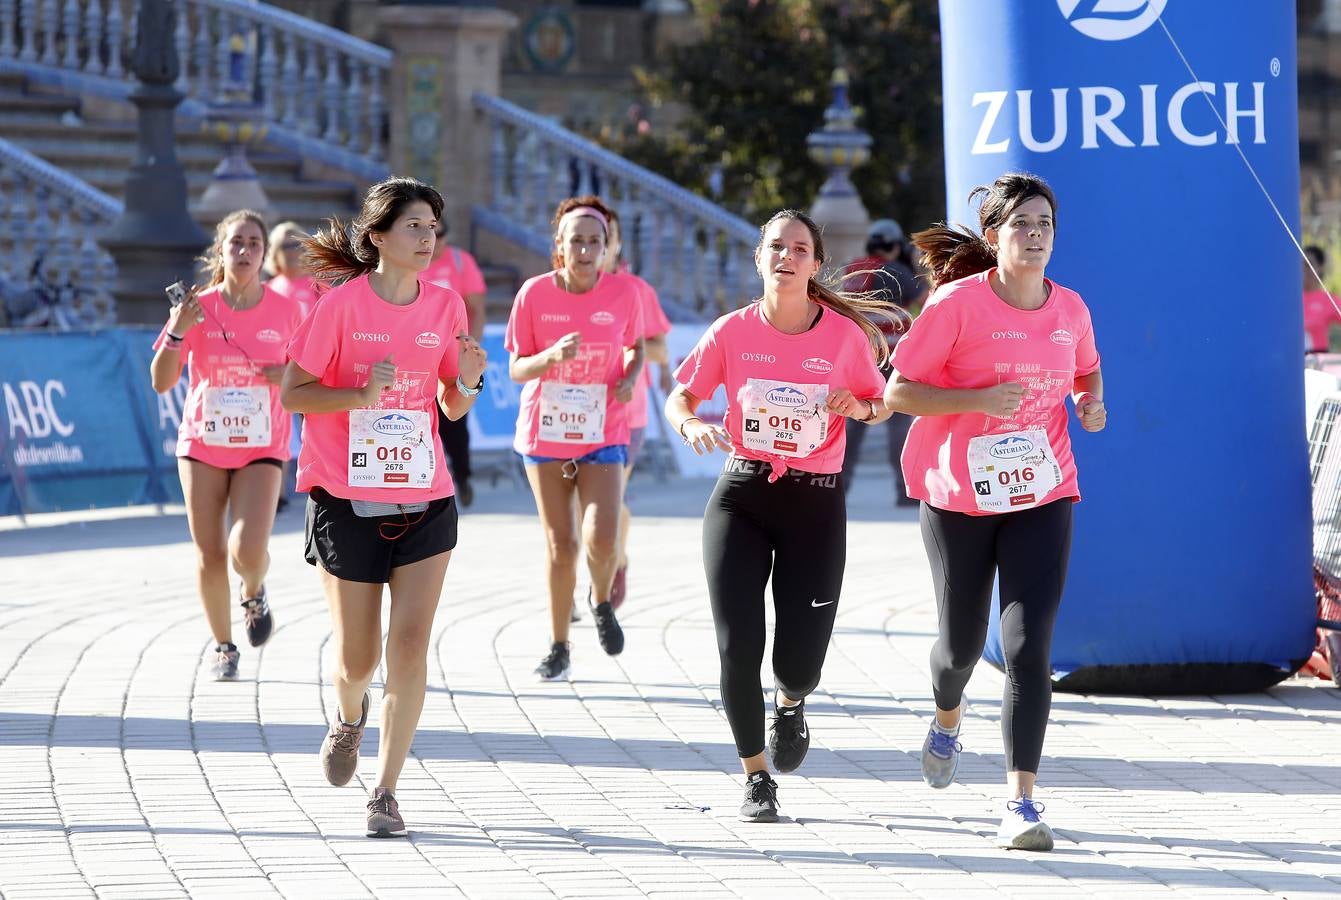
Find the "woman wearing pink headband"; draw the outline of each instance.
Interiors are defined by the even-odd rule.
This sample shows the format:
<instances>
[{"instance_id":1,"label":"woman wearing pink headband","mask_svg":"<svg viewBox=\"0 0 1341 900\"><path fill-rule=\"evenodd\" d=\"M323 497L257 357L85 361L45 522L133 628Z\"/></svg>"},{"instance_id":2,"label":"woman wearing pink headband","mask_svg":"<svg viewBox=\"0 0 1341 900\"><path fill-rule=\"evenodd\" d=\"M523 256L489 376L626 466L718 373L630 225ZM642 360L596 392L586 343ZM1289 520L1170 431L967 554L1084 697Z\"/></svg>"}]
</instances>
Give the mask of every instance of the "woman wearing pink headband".
<instances>
[{"instance_id":1,"label":"woman wearing pink headband","mask_svg":"<svg viewBox=\"0 0 1341 900\"><path fill-rule=\"evenodd\" d=\"M627 281L601 274L609 224L608 209L594 196L566 199L555 212L554 270L526 281L516 296L504 342L510 354L510 376L523 386L514 447L523 459L546 535L551 626L551 649L535 670L544 681L564 678L570 671L569 629L576 583L580 533L592 582L588 596L602 648L612 657L623 651L624 637L609 600L617 562L617 539L630 432L628 409L645 358L640 300Z\"/></svg>"}]
</instances>

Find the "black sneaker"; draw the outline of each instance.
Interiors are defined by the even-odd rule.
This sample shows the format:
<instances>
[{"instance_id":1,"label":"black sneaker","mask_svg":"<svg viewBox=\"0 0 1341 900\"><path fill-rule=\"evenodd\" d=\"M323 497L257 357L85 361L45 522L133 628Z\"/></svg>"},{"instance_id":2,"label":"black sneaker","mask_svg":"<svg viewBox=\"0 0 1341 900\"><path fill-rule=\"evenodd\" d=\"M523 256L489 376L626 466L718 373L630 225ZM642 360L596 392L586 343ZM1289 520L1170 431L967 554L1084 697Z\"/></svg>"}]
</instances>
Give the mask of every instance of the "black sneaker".
<instances>
[{"instance_id":1,"label":"black sneaker","mask_svg":"<svg viewBox=\"0 0 1341 900\"><path fill-rule=\"evenodd\" d=\"M614 609L610 602L596 604L591 607L597 630L600 643L607 654L613 656L619 655L624 649L625 640L623 631L616 618Z\"/></svg>"},{"instance_id":2,"label":"black sneaker","mask_svg":"<svg viewBox=\"0 0 1341 900\"><path fill-rule=\"evenodd\" d=\"M804 700L792 707L778 705L775 710L769 742L769 750L774 767L780 772L792 772L800 766L807 754L810 741L808 729L804 715Z\"/></svg>"},{"instance_id":3,"label":"black sneaker","mask_svg":"<svg viewBox=\"0 0 1341 900\"><path fill-rule=\"evenodd\" d=\"M777 798L777 784L765 770L749 774L747 781L744 801L740 809L739 815L740 821L766 823L777 822L779 818L778 812L779 804Z\"/></svg>"},{"instance_id":4,"label":"black sneaker","mask_svg":"<svg viewBox=\"0 0 1341 900\"><path fill-rule=\"evenodd\" d=\"M541 680L550 681L563 679L569 675L571 667L570 651L567 642L554 642L549 653L534 670Z\"/></svg>"},{"instance_id":5,"label":"black sneaker","mask_svg":"<svg viewBox=\"0 0 1341 900\"><path fill-rule=\"evenodd\" d=\"M251 599L244 599L241 604L244 610L246 632L249 643L254 647L258 647L264 644L270 636L273 628L273 620L268 603L267 593L263 584L259 596ZM240 587L240 596L245 597L244 589Z\"/></svg>"},{"instance_id":6,"label":"black sneaker","mask_svg":"<svg viewBox=\"0 0 1341 900\"><path fill-rule=\"evenodd\" d=\"M236 681L238 677L238 669L240 654L235 644L229 643L215 645L216 658L212 668L212 671L216 681Z\"/></svg>"}]
</instances>

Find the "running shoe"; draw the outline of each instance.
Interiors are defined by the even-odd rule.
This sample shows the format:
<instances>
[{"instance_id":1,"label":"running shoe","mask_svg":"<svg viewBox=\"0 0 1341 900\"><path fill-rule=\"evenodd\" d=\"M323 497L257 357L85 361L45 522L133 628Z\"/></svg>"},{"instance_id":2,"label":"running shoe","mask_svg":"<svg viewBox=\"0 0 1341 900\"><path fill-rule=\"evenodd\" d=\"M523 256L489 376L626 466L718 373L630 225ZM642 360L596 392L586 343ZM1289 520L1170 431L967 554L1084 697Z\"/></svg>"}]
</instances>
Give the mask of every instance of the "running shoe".
<instances>
[{"instance_id":1,"label":"running shoe","mask_svg":"<svg viewBox=\"0 0 1341 900\"><path fill-rule=\"evenodd\" d=\"M764 823L778 822L779 818L778 812L779 804L777 798L777 784L766 770L749 774L747 778L744 801L740 809L739 815L740 821Z\"/></svg>"},{"instance_id":2,"label":"running shoe","mask_svg":"<svg viewBox=\"0 0 1341 900\"><path fill-rule=\"evenodd\" d=\"M1037 851L1051 851L1054 846L1054 838L1052 830L1040 817L1045 808L1043 804L1034 802L1030 797L1024 796L1017 800L1006 801L1007 810L1002 819L997 837L998 846L1008 849L1015 849Z\"/></svg>"},{"instance_id":3,"label":"running shoe","mask_svg":"<svg viewBox=\"0 0 1341 900\"><path fill-rule=\"evenodd\" d=\"M399 812L398 804L389 788L377 787L367 805L368 814L366 835L371 838L406 837L405 823Z\"/></svg>"},{"instance_id":4,"label":"running shoe","mask_svg":"<svg viewBox=\"0 0 1341 900\"><path fill-rule=\"evenodd\" d=\"M236 681L238 677L238 670L240 654L235 644L229 643L215 645L216 659L211 669L216 681Z\"/></svg>"},{"instance_id":5,"label":"running shoe","mask_svg":"<svg viewBox=\"0 0 1341 900\"><path fill-rule=\"evenodd\" d=\"M565 678L569 675L571 667L570 651L567 642L554 642L549 653L534 670L541 680L548 681L553 681Z\"/></svg>"},{"instance_id":6,"label":"running shoe","mask_svg":"<svg viewBox=\"0 0 1341 900\"><path fill-rule=\"evenodd\" d=\"M625 643L624 633L616 618L612 603L595 604L591 607L601 646L608 655L613 656L619 655L623 651Z\"/></svg>"},{"instance_id":7,"label":"running shoe","mask_svg":"<svg viewBox=\"0 0 1341 900\"><path fill-rule=\"evenodd\" d=\"M360 746L369 713L370 695L365 691L362 703L360 721L353 726L340 721L339 709L321 748L321 759L323 771L329 783L336 786L346 785L352 778L357 770Z\"/></svg>"},{"instance_id":8,"label":"running shoe","mask_svg":"<svg viewBox=\"0 0 1341 900\"><path fill-rule=\"evenodd\" d=\"M807 754L810 741L808 729L804 715L804 700L792 707L776 705L769 741L769 750L774 767L780 772L785 773L794 771L799 767Z\"/></svg>"},{"instance_id":9,"label":"running shoe","mask_svg":"<svg viewBox=\"0 0 1341 900\"><path fill-rule=\"evenodd\" d=\"M948 787L954 780L963 746L958 741L958 727L952 732L947 732L934 719L923 745L921 759L922 773L925 781L932 788L940 789Z\"/></svg>"},{"instance_id":10,"label":"running shoe","mask_svg":"<svg viewBox=\"0 0 1341 900\"><path fill-rule=\"evenodd\" d=\"M626 598L626 581L627 565L617 568L612 582L610 601L611 607L616 610L620 609Z\"/></svg>"},{"instance_id":11,"label":"running shoe","mask_svg":"<svg viewBox=\"0 0 1341 900\"><path fill-rule=\"evenodd\" d=\"M273 619L268 603L268 595L263 584L259 596L249 599L243 599L241 604L244 610L245 627L248 640L252 647L259 647L269 639L273 629ZM240 585L239 596L245 598L245 588Z\"/></svg>"}]
</instances>

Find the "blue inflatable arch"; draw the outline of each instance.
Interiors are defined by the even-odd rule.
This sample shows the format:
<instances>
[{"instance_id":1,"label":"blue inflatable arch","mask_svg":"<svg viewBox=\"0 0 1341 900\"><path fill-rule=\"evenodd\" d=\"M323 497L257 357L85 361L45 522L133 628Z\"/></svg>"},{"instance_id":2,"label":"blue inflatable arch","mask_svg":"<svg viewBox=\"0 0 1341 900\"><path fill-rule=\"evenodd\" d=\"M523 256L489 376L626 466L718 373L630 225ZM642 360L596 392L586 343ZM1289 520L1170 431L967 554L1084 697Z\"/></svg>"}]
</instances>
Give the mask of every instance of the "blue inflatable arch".
<instances>
[{"instance_id":1,"label":"blue inflatable arch","mask_svg":"<svg viewBox=\"0 0 1341 900\"><path fill-rule=\"evenodd\" d=\"M1092 311L1103 362L1110 425L1098 436L1071 429L1082 489L1068 583L1052 647L1055 682L1060 689L1151 693L1226 692L1263 688L1289 675L1309 654L1313 640L1309 477L1303 411L1301 269L1296 247L1238 152L1245 155L1289 225L1298 234L1298 161L1294 3L1253 0L1029 0L1025 2L941 1L948 209L950 219L977 225L976 213L964 204L971 188L1015 168L1048 178L1059 198L1058 231L1050 276L1080 292ZM995 615L986 658L1002 665Z\"/></svg>"}]
</instances>

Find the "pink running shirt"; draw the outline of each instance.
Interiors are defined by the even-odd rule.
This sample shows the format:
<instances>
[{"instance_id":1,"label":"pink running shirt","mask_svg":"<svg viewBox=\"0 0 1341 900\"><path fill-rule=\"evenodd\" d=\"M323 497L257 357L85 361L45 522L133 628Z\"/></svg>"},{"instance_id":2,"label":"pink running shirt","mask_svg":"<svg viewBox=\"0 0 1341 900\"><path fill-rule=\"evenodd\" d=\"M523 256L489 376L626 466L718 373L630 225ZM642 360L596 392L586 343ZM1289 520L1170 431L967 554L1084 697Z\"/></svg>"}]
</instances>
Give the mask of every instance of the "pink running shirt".
<instances>
[{"instance_id":1,"label":"pink running shirt","mask_svg":"<svg viewBox=\"0 0 1341 900\"><path fill-rule=\"evenodd\" d=\"M766 410L793 404L799 412L814 411L814 401L845 388L861 399L880 399L885 382L876 365L870 343L860 325L825 307L814 327L800 334L786 334L774 328L763 315L761 304L757 302L717 319L674 373L676 380L697 398L709 398L723 384L729 401L724 424L731 438L733 456L770 462L777 477L788 469L819 474L840 473L845 449L845 417L822 410L819 415L825 416L823 441L804 456L786 456L746 446L744 429L760 429L770 428L771 411L759 419L751 407L748 426L744 403L750 383L768 384ZM809 397L807 385L821 388L816 397ZM798 452L799 447L777 446L784 452ZM789 443L786 438L773 437L774 445Z\"/></svg>"},{"instance_id":2,"label":"pink running shirt","mask_svg":"<svg viewBox=\"0 0 1341 900\"><path fill-rule=\"evenodd\" d=\"M1327 352L1329 347L1329 332L1331 323L1341 323L1341 317L1334 308L1325 290L1306 291L1303 296L1305 330L1309 340L1309 351Z\"/></svg>"},{"instance_id":3,"label":"pink running shirt","mask_svg":"<svg viewBox=\"0 0 1341 900\"><path fill-rule=\"evenodd\" d=\"M981 435L1004 434L1028 429L1045 431L1061 473L1060 484L1038 500L1038 505L1061 498L1080 499L1076 469L1069 439L1066 401L1076 378L1099 370L1100 363L1089 312L1078 293L1047 280L1051 294L1038 310L1020 310L1003 301L989 285L990 270L940 286L894 350L894 375L940 388L978 389L1013 380L1026 386L1022 407L1010 420L976 413L916 417L901 456L908 494L939 509L977 515L993 514L979 510L969 472L968 453L970 440Z\"/></svg>"},{"instance_id":4,"label":"pink running shirt","mask_svg":"<svg viewBox=\"0 0 1341 900\"><path fill-rule=\"evenodd\" d=\"M643 337L647 340L668 334L672 327L659 302L655 289L642 278L624 269L607 277L629 279L638 295L642 312L644 329ZM645 359L629 410L629 423L631 429L646 428L648 424L648 392L651 386L651 366Z\"/></svg>"},{"instance_id":5,"label":"pink running shirt","mask_svg":"<svg viewBox=\"0 0 1341 900\"><path fill-rule=\"evenodd\" d=\"M304 319L308 316L319 298L316 289L317 282L309 276L294 279L281 274L269 279L266 283L269 288L297 303Z\"/></svg>"},{"instance_id":6,"label":"pink running shirt","mask_svg":"<svg viewBox=\"0 0 1341 900\"><path fill-rule=\"evenodd\" d=\"M189 389L180 425L176 454L222 469L239 469L261 458L288 460L291 420L279 401L279 386L269 384L261 373L262 367L286 363L285 347L302 320L297 304L266 286L259 304L246 310L235 311L224 302L218 286L205 290L198 297L206 319L185 333L180 358L189 370ZM206 443L207 433L225 425L218 413L234 407L230 398L211 415L206 408L215 404L209 398L222 398L217 389L242 389L235 397L244 406L248 396L268 395L269 441L262 445L234 446ZM153 345L155 350L164 345L167 330L166 325ZM246 415L240 405L236 411ZM233 440L247 440L240 435Z\"/></svg>"},{"instance_id":7,"label":"pink running shirt","mask_svg":"<svg viewBox=\"0 0 1341 900\"><path fill-rule=\"evenodd\" d=\"M514 448L523 455L568 459L575 459L606 446L629 444L630 434L628 406L614 399L614 385L622 378L625 367L624 354L644 333L640 299L631 282L621 276L602 274L592 290L577 295L555 285L554 271L526 280L516 297L506 329L505 348L523 358L542 352L568 333L579 332L583 338L576 358L555 366L539 378L527 382L522 388ZM591 442L554 441L541 439L544 384L606 385L605 423L602 440Z\"/></svg>"},{"instance_id":8,"label":"pink running shirt","mask_svg":"<svg viewBox=\"0 0 1341 900\"><path fill-rule=\"evenodd\" d=\"M399 306L386 302L373 291L365 274L329 291L298 329L288 349L293 362L331 388L355 388L367 385L371 366L390 355L397 368L397 379L373 408L427 413L432 442L433 476L428 488L351 485L350 412L305 414L302 445L298 465L298 491L320 486L332 495L343 499L404 503L422 502L454 495L454 489L437 429L438 411L437 393L440 382L453 383L459 373L459 345L456 336L467 329L464 302L456 292L419 280L419 296L409 305Z\"/></svg>"}]
</instances>

